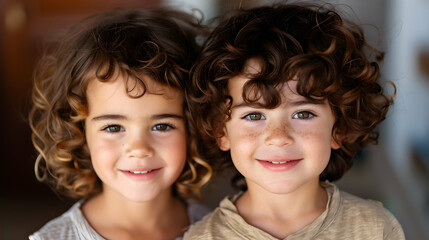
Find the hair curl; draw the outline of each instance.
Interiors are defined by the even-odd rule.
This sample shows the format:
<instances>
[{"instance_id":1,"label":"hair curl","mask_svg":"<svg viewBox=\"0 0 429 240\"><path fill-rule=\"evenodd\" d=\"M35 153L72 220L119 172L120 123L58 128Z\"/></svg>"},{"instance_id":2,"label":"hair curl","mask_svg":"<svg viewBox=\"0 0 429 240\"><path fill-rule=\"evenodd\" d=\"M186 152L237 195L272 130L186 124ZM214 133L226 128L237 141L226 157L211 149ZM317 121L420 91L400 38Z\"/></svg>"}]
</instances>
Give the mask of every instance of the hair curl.
<instances>
[{"instance_id":1,"label":"hair curl","mask_svg":"<svg viewBox=\"0 0 429 240\"><path fill-rule=\"evenodd\" d=\"M95 15L86 19L74 27L58 40L52 49L42 57L35 71L32 98L33 104L29 114L29 121L32 132L32 139L34 146L39 153L35 165L36 178L40 181L45 181L61 194L74 198L87 198L101 192L101 182L94 171L86 145L84 130L84 120L88 115L86 89L89 80L109 81L117 73L122 74L126 80L133 79L145 89L144 83L139 76L147 75L159 83L184 91L190 86L190 69L199 54L200 47L197 43L197 37L206 30L195 17L182 12L164 9L137 10L120 10ZM211 177L211 167L195 155L196 150L191 140L196 128L187 122L188 140L187 162L173 189L175 194L185 197L199 197L199 189ZM184 106L185 117L190 118L186 103Z\"/></svg>"},{"instance_id":2,"label":"hair curl","mask_svg":"<svg viewBox=\"0 0 429 240\"><path fill-rule=\"evenodd\" d=\"M379 137L374 127L384 119L389 107L393 102L394 95L390 97L386 96L377 81L379 77L379 68L377 61L382 61L383 53L369 46L360 27L344 20L334 11L320 6L282 4L271 6L263 6L247 10L241 9L234 12L217 26L204 44L202 53L194 68L193 83L194 88L190 103L195 116L194 120L201 131L199 150L199 155L219 170L232 164L229 151L221 152L216 141L221 137L231 104L231 98L228 94L228 79L241 74L246 63L251 58L258 58L261 65L261 72L251 77L242 90L244 102L258 104L271 109L277 107L281 102L280 86L297 75L298 79L297 92L311 101L327 99L336 119L333 129L333 136L340 146L340 150L333 150L328 165L319 177L321 181L327 180L332 181L338 180L352 165L352 158L360 148L370 143L376 144ZM243 176L239 174L233 179L234 186L245 191L246 187L243 183ZM376 61L371 61L365 54L366 49L376 53ZM264 104L258 103L259 97L263 99ZM255 88L259 94L254 95Z\"/></svg>"}]
</instances>

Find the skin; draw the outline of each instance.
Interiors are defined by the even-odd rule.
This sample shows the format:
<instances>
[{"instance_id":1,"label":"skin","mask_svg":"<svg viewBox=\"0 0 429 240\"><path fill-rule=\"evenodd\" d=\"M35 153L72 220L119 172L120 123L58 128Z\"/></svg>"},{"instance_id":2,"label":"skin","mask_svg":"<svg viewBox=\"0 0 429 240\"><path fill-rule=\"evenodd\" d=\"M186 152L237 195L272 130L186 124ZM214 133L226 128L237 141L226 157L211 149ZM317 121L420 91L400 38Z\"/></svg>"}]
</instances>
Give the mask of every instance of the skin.
<instances>
[{"instance_id":1,"label":"skin","mask_svg":"<svg viewBox=\"0 0 429 240\"><path fill-rule=\"evenodd\" d=\"M245 178L248 189L235 203L241 216L250 224L263 230L278 238L283 238L301 229L315 220L326 209L327 197L326 191L319 185L319 176L329 162L331 148L338 149L339 147L332 137L332 130L335 120L334 116L327 102L318 104L312 103L296 93L297 80L288 81L281 89L282 99L281 105L273 109L258 108L245 103L242 98L243 85L249 80L247 76L260 70L258 59L251 59L247 63L243 74L229 80L228 85L229 94L233 99L231 119L225 123L224 135L219 141L220 148L225 151L229 150L234 164L237 169Z\"/></svg>"},{"instance_id":2,"label":"skin","mask_svg":"<svg viewBox=\"0 0 429 240\"><path fill-rule=\"evenodd\" d=\"M130 98L141 93L143 89L130 79L128 89L134 89L127 94L125 87L125 81L121 75L112 81L105 83L95 80L90 81L87 90L87 95L89 115L85 121L85 134L94 170L102 182L103 188L102 193L86 202L82 208L84 215L97 232L107 239L142 239L142 235L147 239L171 239L182 234L183 229L189 224L185 205L179 199L172 197L172 185L180 175L186 160L186 130L183 112L183 93L170 87L160 85L147 76L142 77L147 87L147 92L139 98Z\"/></svg>"}]
</instances>

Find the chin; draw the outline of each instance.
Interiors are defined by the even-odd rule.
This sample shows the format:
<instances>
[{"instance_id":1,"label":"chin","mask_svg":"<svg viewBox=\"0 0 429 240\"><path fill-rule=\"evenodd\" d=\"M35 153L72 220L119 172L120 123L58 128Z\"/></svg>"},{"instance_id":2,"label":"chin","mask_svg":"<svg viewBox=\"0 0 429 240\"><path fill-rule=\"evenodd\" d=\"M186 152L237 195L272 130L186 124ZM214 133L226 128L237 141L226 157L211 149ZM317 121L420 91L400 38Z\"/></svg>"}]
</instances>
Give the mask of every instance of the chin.
<instances>
[{"instance_id":1,"label":"chin","mask_svg":"<svg viewBox=\"0 0 429 240\"><path fill-rule=\"evenodd\" d=\"M137 192L139 193L134 193L124 194L123 196L128 200L132 202L139 203L141 203L151 201L155 199L160 194L152 193L147 193Z\"/></svg>"},{"instance_id":2,"label":"chin","mask_svg":"<svg viewBox=\"0 0 429 240\"><path fill-rule=\"evenodd\" d=\"M266 184L264 188L267 191L274 194L287 194L292 192L296 190L297 188L298 187L294 184L290 183L269 183L271 184Z\"/></svg>"}]
</instances>

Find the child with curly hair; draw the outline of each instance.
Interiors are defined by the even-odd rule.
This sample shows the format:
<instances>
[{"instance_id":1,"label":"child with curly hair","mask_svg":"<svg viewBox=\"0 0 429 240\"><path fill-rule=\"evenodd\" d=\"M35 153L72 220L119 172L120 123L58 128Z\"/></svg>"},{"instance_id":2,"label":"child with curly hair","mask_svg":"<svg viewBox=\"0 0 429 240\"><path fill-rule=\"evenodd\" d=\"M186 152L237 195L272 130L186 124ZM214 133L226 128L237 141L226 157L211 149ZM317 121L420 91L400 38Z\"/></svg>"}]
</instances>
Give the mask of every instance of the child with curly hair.
<instances>
[{"instance_id":1,"label":"child with curly hair","mask_svg":"<svg viewBox=\"0 0 429 240\"><path fill-rule=\"evenodd\" d=\"M398 239L404 239L402 228L393 215L378 202L360 198L339 190L331 181L339 180L352 165L352 158L358 150L369 143L377 143L378 136L374 129L385 117L393 98L386 95L377 81L379 77L378 61L382 59L382 53L368 46L362 30L356 25L342 19L336 11L315 5L281 4L273 6L264 6L246 10L238 10L219 23L203 46L202 54L196 65L193 80L194 90L190 99L191 108L194 112L196 124L201 131L199 152L215 168L221 170L232 163L239 173L233 180L241 192L232 197L226 197L213 212L194 225L185 234L184 239ZM378 58L373 62L365 54L365 49L374 51Z\"/></svg>"},{"instance_id":2,"label":"child with curly hair","mask_svg":"<svg viewBox=\"0 0 429 240\"><path fill-rule=\"evenodd\" d=\"M187 202L188 198L198 197L200 188L211 176L211 167L196 157L191 140L195 130L188 122L189 112L186 107L184 93L190 81L190 69L198 55L200 47L195 40L204 28L193 16L177 11L162 9L138 10L120 10L95 15L85 20L70 30L41 61L35 73L32 96L33 104L29 117L33 143L39 154L35 166L36 175L40 181L46 181L61 194L80 200L61 216L51 221L30 237L30 239L180 239L188 225L201 218L208 210L201 205Z\"/></svg>"}]
</instances>

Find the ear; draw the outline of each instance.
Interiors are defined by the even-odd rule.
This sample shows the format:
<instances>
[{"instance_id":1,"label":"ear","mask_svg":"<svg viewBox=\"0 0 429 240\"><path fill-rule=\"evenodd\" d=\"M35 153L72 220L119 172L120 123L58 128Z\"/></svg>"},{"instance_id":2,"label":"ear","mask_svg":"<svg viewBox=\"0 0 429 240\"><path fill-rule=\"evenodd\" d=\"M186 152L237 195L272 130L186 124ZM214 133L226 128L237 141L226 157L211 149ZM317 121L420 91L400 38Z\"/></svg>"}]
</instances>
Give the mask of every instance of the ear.
<instances>
[{"instance_id":1,"label":"ear","mask_svg":"<svg viewBox=\"0 0 429 240\"><path fill-rule=\"evenodd\" d=\"M340 146L337 141L341 141L343 139L343 135L342 135L338 133L334 133L332 137L331 138L331 148L335 150L337 150L341 147ZM335 139L334 137L335 134ZM336 139L338 140L335 140Z\"/></svg>"},{"instance_id":2,"label":"ear","mask_svg":"<svg viewBox=\"0 0 429 240\"><path fill-rule=\"evenodd\" d=\"M227 131L226 132L226 128L224 128L222 132L222 137L218 138L217 142L219 147L222 151L226 151L230 150L230 143Z\"/></svg>"},{"instance_id":3,"label":"ear","mask_svg":"<svg viewBox=\"0 0 429 240\"><path fill-rule=\"evenodd\" d=\"M341 147L339 145L333 137L331 139L331 148L335 150L337 150Z\"/></svg>"}]
</instances>

